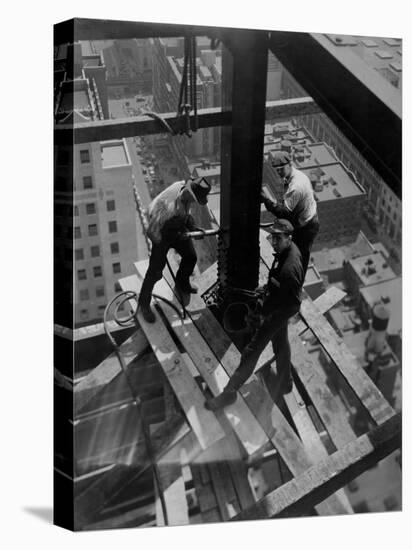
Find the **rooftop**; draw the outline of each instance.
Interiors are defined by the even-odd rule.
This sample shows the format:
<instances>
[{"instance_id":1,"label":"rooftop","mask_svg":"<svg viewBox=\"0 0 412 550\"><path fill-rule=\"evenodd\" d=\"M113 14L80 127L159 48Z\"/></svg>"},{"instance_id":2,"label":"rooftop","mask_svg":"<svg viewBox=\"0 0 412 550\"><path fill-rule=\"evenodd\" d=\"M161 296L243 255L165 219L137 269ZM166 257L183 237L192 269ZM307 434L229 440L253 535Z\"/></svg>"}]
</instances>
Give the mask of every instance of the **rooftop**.
<instances>
[{"instance_id":1,"label":"rooftop","mask_svg":"<svg viewBox=\"0 0 412 550\"><path fill-rule=\"evenodd\" d=\"M361 231L357 236L355 241L347 245L334 248L327 248L317 251L312 251L311 256L315 265L320 272L324 272L342 267L343 261L360 256L363 256L374 252L375 248Z\"/></svg>"},{"instance_id":2,"label":"rooftop","mask_svg":"<svg viewBox=\"0 0 412 550\"><path fill-rule=\"evenodd\" d=\"M316 268L315 266L309 265L307 271L305 278L304 286L305 286L321 282L323 280Z\"/></svg>"},{"instance_id":3,"label":"rooftop","mask_svg":"<svg viewBox=\"0 0 412 550\"><path fill-rule=\"evenodd\" d=\"M121 142L114 142L106 144L102 143L101 146L102 160L102 164L103 168L109 168L119 166L123 166L129 164L125 148L124 143L120 141Z\"/></svg>"},{"instance_id":4,"label":"rooftop","mask_svg":"<svg viewBox=\"0 0 412 550\"><path fill-rule=\"evenodd\" d=\"M402 279L398 277L393 279L370 285L360 289L360 293L366 303L371 307L378 302L382 301L382 297L385 301L385 305L390 309L390 318L387 332L392 335L397 334L401 334L402 326Z\"/></svg>"},{"instance_id":5,"label":"rooftop","mask_svg":"<svg viewBox=\"0 0 412 550\"><path fill-rule=\"evenodd\" d=\"M302 171L308 176L311 181L318 181L319 185L315 185L315 193L319 201L335 200L338 198L346 198L356 196L364 195L364 190L356 181L354 177L339 161L332 164L323 165L310 168L302 168Z\"/></svg>"},{"instance_id":6,"label":"rooftop","mask_svg":"<svg viewBox=\"0 0 412 550\"><path fill-rule=\"evenodd\" d=\"M349 264L356 273L360 280L363 286L368 286L382 281L386 281L395 278L396 275L381 252L378 252L364 256L350 259Z\"/></svg>"}]
</instances>

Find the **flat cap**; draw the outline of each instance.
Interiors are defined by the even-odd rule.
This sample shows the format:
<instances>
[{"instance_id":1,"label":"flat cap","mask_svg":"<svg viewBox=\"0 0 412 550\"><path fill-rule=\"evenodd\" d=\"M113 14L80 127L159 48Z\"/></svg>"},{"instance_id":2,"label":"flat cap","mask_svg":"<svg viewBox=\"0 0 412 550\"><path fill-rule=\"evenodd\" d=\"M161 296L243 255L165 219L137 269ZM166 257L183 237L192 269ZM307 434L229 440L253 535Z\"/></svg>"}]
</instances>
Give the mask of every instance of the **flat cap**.
<instances>
[{"instance_id":1,"label":"flat cap","mask_svg":"<svg viewBox=\"0 0 412 550\"><path fill-rule=\"evenodd\" d=\"M290 164L291 160L289 153L286 151L274 151L271 162L272 167L279 167L284 166L288 164Z\"/></svg>"},{"instance_id":2,"label":"flat cap","mask_svg":"<svg viewBox=\"0 0 412 550\"><path fill-rule=\"evenodd\" d=\"M274 221L273 225L268 228L269 232L272 234L280 233L284 233L289 235L293 234L294 228L292 224L292 223L285 219L278 219Z\"/></svg>"}]
</instances>

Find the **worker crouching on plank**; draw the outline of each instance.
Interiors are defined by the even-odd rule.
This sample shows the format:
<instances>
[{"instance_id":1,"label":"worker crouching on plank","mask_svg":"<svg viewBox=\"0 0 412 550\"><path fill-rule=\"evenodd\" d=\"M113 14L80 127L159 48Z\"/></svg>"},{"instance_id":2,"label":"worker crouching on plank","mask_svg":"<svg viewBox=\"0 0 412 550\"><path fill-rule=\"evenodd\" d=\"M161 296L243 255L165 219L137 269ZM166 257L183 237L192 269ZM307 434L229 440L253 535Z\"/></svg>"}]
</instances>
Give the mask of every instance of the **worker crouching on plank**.
<instances>
[{"instance_id":1,"label":"worker crouching on plank","mask_svg":"<svg viewBox=\"0 0 412 550\"><path fill-rule=\"evenodd\" d=\"M284 188L283 205L279 204L273 200L262 190L261 198L267 210L273 214L278 218L286 219L290 221L294 227L294 232L293 239L302 254L302 258L304 270L306 274L310 257L310 252L315 238L319 231L319 224L317 212L317 206L312 185L308 177L302 172L294 167L291 163L290 155L284 151L276 151L273 156L271 164L276 171L279 177L283 180Z\"/></svg>"},{"instance_id":2,"label":"worker crouching on plank","mask_svg":"<svg viewBox=\"0 0 412 550\"><path fill-rule=\"evenodd\" d=\"M293 382L291 372L291 352L288 337L288 320L299 311L301 302L301 292L304 279L304 271L301 254L296 244L292 241L293 227L289 221L284 219L277 219L269 229L275 254L275 258L270 270L267 284L258 290L262 296L261 300L260 317L257 327L250 341L242 352L239 366L233 374L223 392L219 395L206 401L205 405L207 409L214 411L234 403L237 391L252 374L259 358L266 346L271 340L276 359L276 365L283 393L291 392Z\"/></svg>"},{"instance_id":3,"label":"worker crouching on plank","mask_svg":"<svg viewBox=\"0 0 412 550\"><path fill-rule=\"evenodd\" d=\"M197 260L196 253L191 238L187 236L187 231L204 230L196 226L194 219L190 212L191 205L196 202L201 205L206 205L211 186L204 178L191 179L175 182L157 196L149 205L148 214L149 221L147 233L152 243L152 247L149 264L142 286L139 298L139 304L140 310L146 322L151 323L155 322L155 316L150 306L152 291L156 282L161 279L163 270L165 266L168 252L170 248L174 248L181 256L181 262L176 275L176 284L181 293L196 293L198 289L190 284L190 277L194 270Z\"/></svg>"}]
</instances>

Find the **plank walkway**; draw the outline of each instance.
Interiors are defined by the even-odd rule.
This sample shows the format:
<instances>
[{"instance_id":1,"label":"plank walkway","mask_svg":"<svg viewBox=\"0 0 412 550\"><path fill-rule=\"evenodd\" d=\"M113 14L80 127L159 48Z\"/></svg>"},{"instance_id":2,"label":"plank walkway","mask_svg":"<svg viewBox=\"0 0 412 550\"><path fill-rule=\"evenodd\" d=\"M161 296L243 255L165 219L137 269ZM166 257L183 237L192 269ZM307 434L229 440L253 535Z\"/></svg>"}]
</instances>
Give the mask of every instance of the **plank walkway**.
<instances>
[{"instance_id":1,"label":"plank walkway","mask_svg":"<svg viewBox=\"0 0 412 550\"><path fill-rule=\"evenodd\" d=\"M204 408L204 397L191 374L189 367L179 351L162 319L157 313L155 323L151 324L145 322L139 311L137 317L139 323L148 340L174 391L189 423L196 435L202 448L206 448L223 437L224 433L213 413ZM139 293L141 283L136 275L123 278L119 281L123 290L131 290Z\"/></svg>"}]
</instances>

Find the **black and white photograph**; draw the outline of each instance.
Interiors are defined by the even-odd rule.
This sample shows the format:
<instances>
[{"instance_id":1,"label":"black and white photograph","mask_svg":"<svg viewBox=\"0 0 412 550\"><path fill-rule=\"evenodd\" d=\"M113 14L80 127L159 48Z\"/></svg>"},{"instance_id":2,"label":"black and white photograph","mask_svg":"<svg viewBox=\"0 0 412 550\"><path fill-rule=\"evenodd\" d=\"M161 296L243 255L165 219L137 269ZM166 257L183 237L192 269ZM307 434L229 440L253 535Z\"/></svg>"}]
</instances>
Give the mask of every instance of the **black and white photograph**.
<instances>
[{"instance_id":1,"label":"black and white photograph","mask_svg":"<svg viewBox=\"0 0 412 550\"><path fill-rule=\"evenodd\" d=\"M25 287L18 286L27 301L26 311L20 301L19 326L41 324L36 300L50 310L48 362L37 335L33 345L20 334L19 345L33 372L48 370L48 388L32 386L34 406L21 395L27 411L27 448L18 460L29 461L36 450L35 410L39 407L39 446L45 429L49 438L47 507L28 502L19 506L32 521L42 521L66 541L93 544L94 537L107 536L100 548L128 539L144 545L162 531L163 545L182 547L191 540L217 545L242 544L243 532L250 528L250 544L285 544L290 536L305 544L304 530L310 523L310 548L323 549L316 532L328 547L344 548L343 539L353 528L366 545L366 532L385 530L385 540L402 546L400 523L406 504L404 473L405 457L402 365L407 344L402 335L407 306L404 298L403 209L405 149L403 123L405 33L389 21L374 25L364 18L351 27L332 20L280 23L275 15L283 6L266 3L260 23L231 17L178 10L170 17L137 10L61 10L47 17L49 29L48 106L49 171L48 200L49 264L36 263L34 245L25 244ZM45 291L30 282L30 270L43 279L47 266L51 269ZM45 393L50 401L47 426L41 427ZM37 219L42 220L42 208L35 204Z\"/></svg>"},{"instance_id":2,"label":"black and white photograph","mask_svg":"<svg viewBox=\"0 0 412 550\"><path fill-rule=\"evenodd\" d=\"M55 311L55 523L76 530L179 525L260 519L401 511L401 412L402 286L401 144L402 38L143 23L79 18L56 24L54 29L55 211ZM73 517L67 507L66 492L73 495Z\"/></svg>"}]
</instances>

